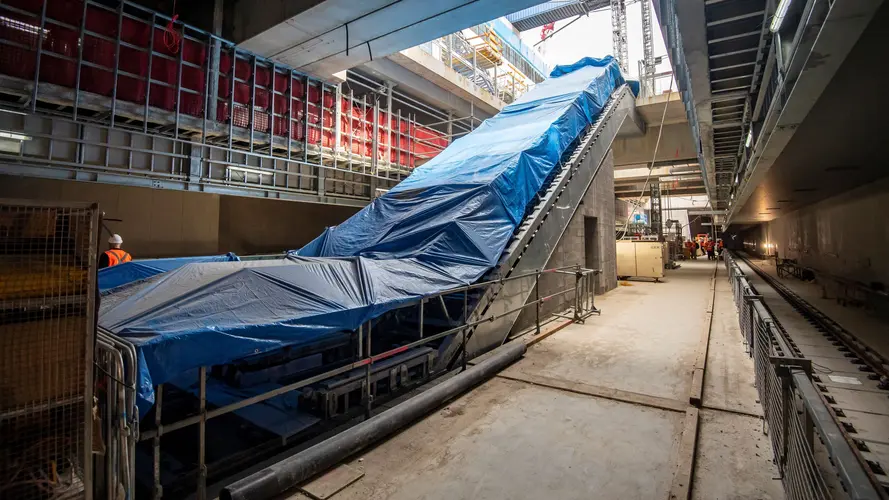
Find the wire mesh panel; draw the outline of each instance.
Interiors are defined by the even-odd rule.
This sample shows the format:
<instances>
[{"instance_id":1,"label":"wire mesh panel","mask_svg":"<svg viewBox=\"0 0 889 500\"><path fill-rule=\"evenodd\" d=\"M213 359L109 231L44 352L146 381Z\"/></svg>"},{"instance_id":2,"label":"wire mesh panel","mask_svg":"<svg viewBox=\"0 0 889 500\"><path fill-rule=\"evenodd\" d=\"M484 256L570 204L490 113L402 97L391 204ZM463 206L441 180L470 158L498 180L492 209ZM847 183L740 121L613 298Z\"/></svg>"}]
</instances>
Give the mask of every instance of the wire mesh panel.
<instances>
[{"instance_id":1,"label":"wire mesh panel","mask_svg":"<svg viewBox=\"0 0 889 500\"><path fill-rule=\"evenodd\" d=\"M83 204L44 204L12 200L0 200L0 497L21 499L68 498L89 498L91 485L92 363L96 284L95 277L98 208Z\"/></svg>"},{"instance_id":2,"label":"wire mesh panel","mask_svg":"<svg viewBox=\"0 0 889 500\"><path fill-rule=\"evenodd\" d=\"M792 500L828 499L832 498L822 474L817 465L811 443L805 431L803 419L805 414L805 409L801 411L792 411L789 419L787 441L788 439L787 454L783 471L786 497Z\"/></svg>"}]
</instances>

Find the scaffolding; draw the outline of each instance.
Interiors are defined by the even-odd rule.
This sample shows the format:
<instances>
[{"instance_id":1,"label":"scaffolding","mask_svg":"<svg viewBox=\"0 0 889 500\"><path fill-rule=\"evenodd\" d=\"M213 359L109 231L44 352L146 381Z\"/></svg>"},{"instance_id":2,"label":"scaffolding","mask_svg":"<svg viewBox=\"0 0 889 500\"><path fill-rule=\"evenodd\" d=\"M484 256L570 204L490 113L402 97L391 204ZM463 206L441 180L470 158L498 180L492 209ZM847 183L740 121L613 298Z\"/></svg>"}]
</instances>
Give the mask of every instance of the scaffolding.
<instances>
[{"instance_id":1,"label":"scaffolding","mask_svg":"<svg viewBox=\"0 0 889 500\"><path fill-rule=\"evenodd\" d=\"M621 70L626 74L628 73L628 42L627 29L626 6L625 0L611 0L612 40L614 57L618 59Z\"/></svg>"},{"instance_id":2,"label":"scaffolding","mask_svg":"<svg viewBox=\"0 0 889 500\"><path fill-rule=\"evenodd\" d=\"M652 79L655 72L656 63L654 53L652 26L652 8L649 0L641 0L641 18L643 41L643 70L639 75L640 79L647 87L645 92L651 95L655 92Z\"/></svg>"},{"instance_id":3,"label":"scaffolding","mask_svg":"<svg viewBox=\"0 0 889 500\"><path fill-rule=\"evenodd\" d=\"M23 138L19 152L0 151L0 173L55 178L72 178L158 188L188 190L361 206L372 198L377 189L389 189L449 144L444 132L418 122L416 104L404 104L402 114L391 112L391 98L385 88L358 96L344 93L341 87L306 76L288 67L238 48L235 44L125 0L113 8L94 0L52 1L22 0L0 4L0 121L1 129ZM163 41L174 30L179 39L175 47Z\"/></svg>"},{"instance_id":4,"label":"scaffolding","mask_svg":"<svg viewBox=\"0 0 889 500\"><path fill-rule=\"evenodd\" d=\"M480 88L507 104L513 102L534 85L534 80L515 66L505 54L509 48L493 30L485 24L440 38L420 46L423 50L472 82Z\"/></svg>"}]
</instances>

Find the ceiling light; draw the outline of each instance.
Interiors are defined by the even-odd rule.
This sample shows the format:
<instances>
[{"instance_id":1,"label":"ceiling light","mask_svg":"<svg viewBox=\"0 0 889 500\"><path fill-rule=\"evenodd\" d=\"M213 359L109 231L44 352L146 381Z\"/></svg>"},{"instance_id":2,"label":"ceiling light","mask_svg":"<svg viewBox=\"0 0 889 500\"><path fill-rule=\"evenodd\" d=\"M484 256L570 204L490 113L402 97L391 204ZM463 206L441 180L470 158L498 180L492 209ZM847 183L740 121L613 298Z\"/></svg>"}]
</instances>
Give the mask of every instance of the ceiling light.
<instances>
[{"instance_id":1,"label":"ceiling light","mask_svg":"<svg viewBox=\"0 0 889 500\"><path fill-rule=\"evenodd\" d=\"M791 0L780 0L775 14L772 20L770 27L770 32L775 33L779 31L791 3Z\"/></svg>"},{"instance_id":2,"label":"ceiling light","mask_svg":"<svg viewBox=\"0 0 889 500\"><path fill-rule=\"evenodd\" d=\"M748 133L745 143L745 147L747 147L749 148L752 142L752 128L751 128Z\"/></svg>"}]
</instances>

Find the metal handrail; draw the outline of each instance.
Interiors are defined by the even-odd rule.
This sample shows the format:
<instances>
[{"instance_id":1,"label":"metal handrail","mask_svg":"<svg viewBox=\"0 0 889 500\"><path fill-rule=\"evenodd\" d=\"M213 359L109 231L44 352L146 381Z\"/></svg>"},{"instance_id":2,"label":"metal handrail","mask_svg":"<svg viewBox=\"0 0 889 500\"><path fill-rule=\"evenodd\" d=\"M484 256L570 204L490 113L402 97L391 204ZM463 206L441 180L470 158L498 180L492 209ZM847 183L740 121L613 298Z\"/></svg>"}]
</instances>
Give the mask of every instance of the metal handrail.
<instances>
[{"instance_id":1,"label":"metal handrail","mask_svg":"<svg viewBox=\"0 0 889 500\"><path fill-rule=\"evenodd\" d=\"M813 432L817 431L840 480L851 499L873 499L880 498L867 472L819 395L811 378L812 372L811 361L793 350L777 322L749 282L730 252L724 252L724 259L736 305L738 306L742 332L749 343L749 353L754 359L756 385L760 395L765 421L770 429L775 461L788 496L794 498L831 498L825 471L821 470L815 458L815 442Z\"/></svg>"}]
</instances>

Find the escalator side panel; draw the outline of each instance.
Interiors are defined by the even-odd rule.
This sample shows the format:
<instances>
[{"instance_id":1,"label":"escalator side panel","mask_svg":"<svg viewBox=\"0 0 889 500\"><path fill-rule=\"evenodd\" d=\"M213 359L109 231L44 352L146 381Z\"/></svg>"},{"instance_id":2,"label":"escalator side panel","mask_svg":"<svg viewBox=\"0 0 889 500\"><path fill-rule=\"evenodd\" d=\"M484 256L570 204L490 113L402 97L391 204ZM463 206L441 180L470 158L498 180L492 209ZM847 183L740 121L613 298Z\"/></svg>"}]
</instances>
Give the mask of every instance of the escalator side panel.
<instances>
[{"instance_id":1,"label":"escalator side panel","mask_svg":"<svg viewBox=\"0 0 889 500\"><path fill-rule=\"evenodd\" d=\"M565 165L552 184L552 190L522 224L531 222L525 230L517 234L508 247L511 251L504 256L495 274L506 277L512 274L522 274L544 268L604 161L625 118L635 105L634 97L624 85L617 89L612 97L614 104L603 112L603 117L588 134L571 157L573 161ZM475 321L481 318L501 315L526 303L533 292L534 278L507 281L496 289L489 287L469 320ZM504 342L520 313L516 311L496 320L479 324L470 335L467 344L467 356L471 358L498 346ZM452 361L459 352L461 346L459 337L444 345L439 367L443 367Z\"/></svg>"}]
</instances>

